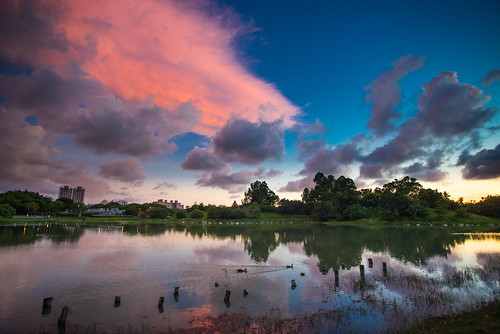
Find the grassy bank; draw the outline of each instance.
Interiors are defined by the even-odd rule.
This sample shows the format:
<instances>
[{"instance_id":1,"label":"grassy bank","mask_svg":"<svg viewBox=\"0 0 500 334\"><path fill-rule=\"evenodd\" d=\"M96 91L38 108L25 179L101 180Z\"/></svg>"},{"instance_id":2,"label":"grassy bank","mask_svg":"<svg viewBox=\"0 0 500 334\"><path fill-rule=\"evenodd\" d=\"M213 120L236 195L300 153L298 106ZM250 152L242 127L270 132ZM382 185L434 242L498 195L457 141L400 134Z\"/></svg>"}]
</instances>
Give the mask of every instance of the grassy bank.
<instances>
[{"instance_id":1,"label":"grassy bank","mask_svg":"<svg viewBox=\"0 0 500 334\"><path fill-rule=\"evenodd\" d=\"M500 333L500 300L496 300L491 302L476 306L471 310L457 314L450 315L426 319L408 329L401 332L403 334L438 333Z\"/></svg>"},{"instance_id":2,"label":"grassy bank","mask_svg":"<svg viewBox=\"0 0 500 334\"><path fill-rule=\"evenodd\" d=\"M247 218L235 220L215 220L186 218L182 219L172 218L161 218L155 219L130 216L90 217L86 217L84 222L82 218L65 216L63 217L39 218L4 218L0 219L0 226L5 225L9 226L14 225L49 224L53 223L64 224L80 224L84 223L88 226L117 225L134 225L150 224L154 225L169 224L184 224L196 226L209 223L213 226L218 226L220 222L224 226L230 226L236 228L250 227L255 225L247 223L257 223L263 226L271 225L275 223L314 223L309 216L287 215L280 215L273 213L265 213L257 218ZM500 232L500 220L472 214L465 218L447 219L435 221L404 220L389 222L378 219L362 219L354 221L335 221L321 222L321 224L332 226L353 226L362 228L373 229L396 227L407 228L445 229L451 232L459 233L482 232Z\"/></svg>"}]
</instances>

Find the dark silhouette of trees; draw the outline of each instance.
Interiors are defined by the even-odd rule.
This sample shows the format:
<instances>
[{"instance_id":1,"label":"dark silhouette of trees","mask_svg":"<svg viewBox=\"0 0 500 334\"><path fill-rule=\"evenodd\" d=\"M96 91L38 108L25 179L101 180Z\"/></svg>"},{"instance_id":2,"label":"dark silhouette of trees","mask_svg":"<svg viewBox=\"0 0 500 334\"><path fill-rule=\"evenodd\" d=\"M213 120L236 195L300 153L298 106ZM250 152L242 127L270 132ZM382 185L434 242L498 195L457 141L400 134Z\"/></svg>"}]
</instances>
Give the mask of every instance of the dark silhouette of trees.
<instances>
[{"instance_id":1,"label":"dark silhouette of trees","mask_svg":"<svg viewBox=\"0 0 500 334\"><path fill-rule=\"evenodd\" d=\"M251 184L248 190L244 193L244 197L243 204L248 204L257 203L262 211L269 211L273 209L279 201L279 197L270 189L265 181L262 182L257 180Z\"/></svg>"}]
</instances>

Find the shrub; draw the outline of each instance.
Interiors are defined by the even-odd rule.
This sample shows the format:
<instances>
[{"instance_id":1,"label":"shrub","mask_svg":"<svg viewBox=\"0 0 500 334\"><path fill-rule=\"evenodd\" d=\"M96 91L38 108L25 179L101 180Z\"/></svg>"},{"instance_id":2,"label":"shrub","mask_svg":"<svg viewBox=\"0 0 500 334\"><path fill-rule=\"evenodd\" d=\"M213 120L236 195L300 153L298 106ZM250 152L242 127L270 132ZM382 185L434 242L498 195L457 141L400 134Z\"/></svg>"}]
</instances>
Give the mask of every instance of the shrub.
<instances>
[{"instance_id":1,"label":"shrub","mask_svg":"<svg viewBox=\"0 0 500 334\"><path fill-rule=\"evenodd\" d=\"M257 218L261 215L261 211L259 205L256 203L252 203L254 204L246 205L243 209L244 215L249 218Z\"/></svg>"},{"instance_id":2,"label":"shrub","mask_svg":"<svg viewBox=\"0 0 500 334\"><path fill-rule=\"evenodd\" d=\"M455 217L458 218L467 218L468 216L468 212L467 208L463 207L461 207L455 211Z\"/></svg>"},{"instance_id":3,"label":"shrub","mask_svg":"<svg viewBox=\"0 0 500 334\"><path fill-rule=\"evenodd\" d=\"M204 216L204 212L198 209L193 210L190 214L190 218L197 219L202 218Z\"/></svg>"},{"instance_id":4,"label":"shrub","mask_svg":"<svg viewBox=\"0 0 500 334\"><path fill-rule=\"evenodd\" d=\"M176 214L176 218L180 219L185 218L187 217L186 212L183 210L178 210L177 212L176 210L175 216Z\"/></svg>"},{"instance_id":5,"label":"shrub","mask_svg":"<svg viewBox=\"0 0 500 334\"><path fill-rule=\"evenodd\" d=\"M14 208L10 205L6 203L2 203L1 205L0 203L0 217L8 218L12 218L15 214L16 212Z\"/></svg>"}]
</instances>

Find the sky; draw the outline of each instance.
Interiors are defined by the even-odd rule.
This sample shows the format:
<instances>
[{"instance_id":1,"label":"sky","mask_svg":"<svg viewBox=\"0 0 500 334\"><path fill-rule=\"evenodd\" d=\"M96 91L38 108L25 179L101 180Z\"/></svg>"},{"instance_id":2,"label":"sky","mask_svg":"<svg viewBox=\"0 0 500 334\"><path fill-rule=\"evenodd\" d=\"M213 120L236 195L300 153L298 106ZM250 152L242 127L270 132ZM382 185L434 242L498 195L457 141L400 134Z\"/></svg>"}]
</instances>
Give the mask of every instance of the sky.
<instances>
[{"instance_id":1,"label":"sky","mask_svg":"<svg viewBox=\"0 0 500 334\"><path fill-rule=\"evenodd\" d=\"M141 203L162 199L177 200L187 206L196 203L224 205L239 204L252 181L264 181L280 198L299 199L304 188L312 186L315 173L353 178L358 189L378 187L407 175L418 179L424 187L448 192L453 199L479 200L482 196L500 194L500 26L498 1L336 1L186 0L73 1L3 0L0 5L0 192L24 188L56 199L59 185L86 187L86 203L116 200Z\"/></svg>"}]
</instances>

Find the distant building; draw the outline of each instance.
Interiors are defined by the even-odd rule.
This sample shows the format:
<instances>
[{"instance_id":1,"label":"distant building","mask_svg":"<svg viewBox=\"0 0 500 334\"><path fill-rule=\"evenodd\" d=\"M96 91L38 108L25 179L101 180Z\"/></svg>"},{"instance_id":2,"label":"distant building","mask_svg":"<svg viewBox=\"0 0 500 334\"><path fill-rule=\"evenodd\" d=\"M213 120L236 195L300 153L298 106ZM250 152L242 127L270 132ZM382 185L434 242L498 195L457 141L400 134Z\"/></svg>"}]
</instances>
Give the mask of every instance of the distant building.
<instances>
[{"instance_id":1,"label":"distant building","mask_svg":"<svg viewBox=\"0 0 500 334\"><path fill-rule=\"evenodd\" d=\"M72 199L72 188L67 185L65 185L60 187L59 186L58 198L61 198Z\"/></svg>"},{"instance_id":2,"label":"distant building","mask_svg":"<svg viewBox=\"0 0 500 334\"><path fill-rule=\"evenodd\" d=\"M86 211L86 215L87 214L95 216L123 216L124 211L117 208L91 208Z\"/></svg>"},{"instance_id":3,"label":"distant building","mask_svg":"<svg viewBox=\"0 0 500 334\"><path fill-rule=\"evenodd\" d=\"M79 186L78 186L72 190L72 196L73 202L77 202L84 203L85 194L85 190L83 187Z\"/></svg>"},{"instance_id":4,"label":"distant building","mask_svg":"<svg viewBox=\"0 0 500 334\"><path fill-rule=\"evenodd\" d=\"M159 199L158 201L152 203L155 204L160 204L166 206L167 208L174 209L184 209L184 205L183 205L179 202L176 200L171 200L169 203L168 200Z\"/></svg>"},{"instance_id":5,"label":"distant building","mask_svg":"<svg viewBox=\"0 0 500 334\"><path fill-rule=\"evenodd\" d=\"M77 186L76 188L72 188L68 185L64 185L64 186L59 187L58 198L64 198L73 200L73 202L79 202L84 203L85 194L85 190L86 189L81 186Z\"/></svg>"}]
</instances>

